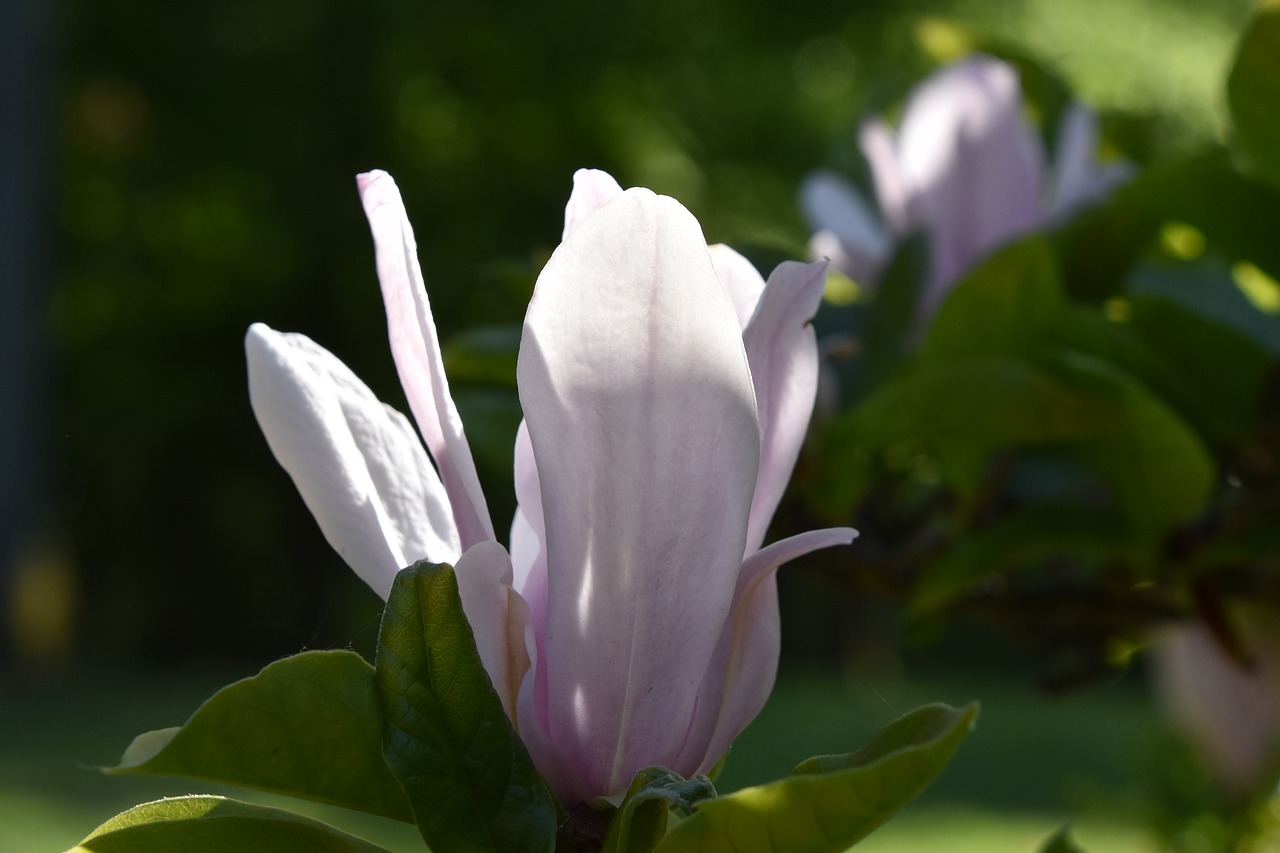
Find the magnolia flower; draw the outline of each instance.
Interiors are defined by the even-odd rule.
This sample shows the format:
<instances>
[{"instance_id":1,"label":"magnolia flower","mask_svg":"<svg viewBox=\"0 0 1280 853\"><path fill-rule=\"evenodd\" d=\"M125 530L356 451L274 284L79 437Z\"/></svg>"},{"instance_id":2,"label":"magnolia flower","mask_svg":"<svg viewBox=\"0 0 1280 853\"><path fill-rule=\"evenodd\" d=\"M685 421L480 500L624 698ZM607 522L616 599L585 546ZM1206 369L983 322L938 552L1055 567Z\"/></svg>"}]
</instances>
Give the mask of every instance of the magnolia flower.
<instances>
[{"instance_id":1,"label":"magnolia flower","mask_svg":"<svg viewBox=\"0 0 1280 853\"><path fill-rule=\"evenodd\" d=\"M892 256L895 240L914 231L925 231L929 240L929 269L922 289L918 317L930 317L951 285L982 256L1009 239L1060 220L1102 197L1132 173L1128 162L1097 163L1098 128L1095 114L1082 104L1072 103L1063 116L1053 166L1047 170L1039 135L1025 118L1018 75L1010 65L987 56L975 55L939 70L910 93L897 134L881 118L867 120L860 129L859 144L871 170L879 217L849 182L830 171L811 174L801 189L802 208L816 232L810 247L816 257L827 257L854 280L873 283Z\"/></svg>"},{"instance_id":2,"label":"magnolia flower","mask_svg":"<svg viewBox=\"0 0 1280 853\"><path fill-rule=\"evenodd\" d=\"M1238 612L1241 637L1253 659L1249 668L1232 659L1204 623L1184 623L1159 632L1152 645L1156 693L1165 711L1224 790L1233 796L1245 800L1259 793L1264 785L1274 783L1280 764L1280 640L1274 611Z\"/></svg>"},{"instance_id":3,"label":"magnolia flower","mask_svg":"<svg viewBox=\"0 0 1280 853\"><path fill-rule=\"evenodd\" d=\"M253 325L246 338L251 403L268 441L337 552L384 598L398 569L421 559L454 563L462 600L486 671L536 764L566 805L624 792L637 770L658 763L686 775L708 771L762 706L773 684L780 647L774 571L783 563L810 551L852 541L850 528L810 531L761 548L764 534L791 472L813 407L817 372L816 342L809 321L820 302L826 264L783 263L765 282L739 254L706 244L696 220L674 200L640 189L623 190L603 172L580 171L566 210L564 239L537 280L521 340L517 378L525 418L515 442L515 485L519 503L507 551L496 540L460 419L452 402L412 234L397 188L385 172L363 174L357 182L373 233L393 356L431 464L407 419L384 405L336 358L304 337Z\"/></svg>"}]
</instances>

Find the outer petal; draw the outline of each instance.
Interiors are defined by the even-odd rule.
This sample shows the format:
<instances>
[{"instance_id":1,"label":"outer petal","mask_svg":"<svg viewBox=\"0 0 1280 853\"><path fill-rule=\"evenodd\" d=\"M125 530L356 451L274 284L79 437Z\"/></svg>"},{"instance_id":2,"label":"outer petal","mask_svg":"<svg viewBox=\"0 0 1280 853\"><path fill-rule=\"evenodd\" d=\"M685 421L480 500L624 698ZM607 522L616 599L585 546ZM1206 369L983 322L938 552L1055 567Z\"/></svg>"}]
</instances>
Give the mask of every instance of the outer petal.
<instances>
[{"instance_id":1,"label":"outer petal","mask_svg":"<svg viewBox=\"0 0 1280 853\"><path fill-rule=\"evenodd\" d=\"M699 694L698 715L690 729L684 748L675 768L686 775L710 770L728 749L732 741L760 711L772 689L776 675L780 646L780 625L775 572L782 564L816 550L852 542L858 533L850 528L832 528L807 532L776 542L744 560L735 592L730 618L724 625L715 654Z\"/></svg>"},{"instance_id":2,"label":"outer petal","mask_svg":"<svg viewBox=\"0 0 1280 853\"><path fill-rule=\"evenodd\" d=\"M398 189L387 173L376 171L359 175L357 182L375 243L377 267L385 305L391 349L406 396L424 440L438 468L449 497L463 548L495 537L485 501L468 444L444 374L439 342L417 257L416 243Z\"/></svg>"},{"instance_id":3,"label":"outer petal","mask_svg":"<svg viewBox=\"0 0 1280 853\"><path fill-rule=\"evenodd\" d=\"M397 570L422 558L453 563L461 551L443 486L406 418L377 401L372 392L335 357L302 335L280 334L259 323L249 328L245 341L251 405L275 457L288 472L331 545L368 585L386 599Z\"/></svg>"},{"instance_id":4,"label":"outer petal","mask_svg":"<svg viewBox=\"0 0 1280 853\"><path fill-rule=\"evenodd\" d=\"M605 171L589 169L579 169L573 176L574 187L566 207L562 240L567 239L572 231L594 211L608 201L623 192L622 188L612 176Z\"/></svg>"},{"instance_id":5,"label":"outer petal","mask_svg":"<svg viewBox=\"0 0 1280 853\"><path fill-rule=\"evenodd\" d=\"M817 171L806 178L800 190L802 209L811 226L825 236L810 246L820 252L816 257L826 257L856 281L863 283L875 282L894 245L892 238L853 185L831 171Z\"/></svg>"},{"instance_id":6,"label":"outer petal","mask_svg":"<svg viewBox=\"0 0 1280 853\"><path fill-rule=\"evenodd\" d=\"M1055 178L1052 197L1049 201L1049 215L1056 219L1066 218L1086 206L1103 198L1117 186L1131 177L1134 171L1133 163L1119 161L1103 164L1097 161L1098 131L1096 114L1086 106L1074 101L1065 110L1061 124L1054 166Z\"/></svg>"},{"instance_id":7,"label":"outer petal","mask_svg":"<svg viewBox=\"0 0 1280 853\"><path fill-rule=\"evenodd\" d=\"M931 238L932 270L922 301L922 317L931 314L952 282L984 254L1014 236L1039 225L1041 213L1043 157L1037 136L1022 116L1022 99L1017 74L1011 66L986 56L976 56L949 66L931 77L915 91L906 107L900 133L900 168L919 208L919 223L926 228Z\"/></svg>"},{"instance_id":8,"label":"outer petal","mask_svg":"<svg viewBox=\"0 0 1280 853\"><path fill-rule=\"evenodd\" d=\"M765 282L751 262L735 250L723 244L717 244L707 247L715 271L733 306L741 328L746 328L756 310L760 297L764 290Z\"/></svg>"},{"instance_id":9,"label":"outer petal","mask_svg":"<svg viewBox=\"0 0 1280 853\"><path fill-rule=\"evenodd\" d=\"M530 618L528 605L512 587L512 565L506 551L497 542L479 542L463 554L455 567L463 608L471 627L481 659L510 720L516 722L516 702L520 686L530 667L530 650L526 644L526 635Z\"/></svg>"},{"instance_id":10,"label":"outer petal","mask_svg":"<svg viewBox=\"0 0 1280 853\"><path fill-rule=\"evenodd\" d=\"M826 276L826 262L806 264L785 261L771 274L755 316L744 332L743 339L751 371L757 403L761 440L760 468L748 526L746 554L758 550L794 468L814 407L818 383L819 359L815 333L810 323L821 302Z\"/></svg>"},{"instance_id":11,"label":"outer petal","mask_svg":"<svg viewBox=\"0 0 1280 853\"><path fill-rule=\"evenodd\" d=\"M598 210L558 248L540 277L527 315L518 371L521 396L541 479L549 576L545 647L537 665L545 668L544 723L548 737L578 776L561 794L568 802L622 791L641 767L673 761L681 743L671 732L692 716L695 697L732 599L758 465L759 439L752 388L736 317L711 265L698 223L678 202L634 188Z\"/></svg>"},{"instance_id":12,"label":"outer petal","mask_svg":"<svg viewBox=\"0 0 1280 853\"><path fill-rule=\"evenodd\" d=\"M915 224L911 215L911 192L899 162L898 147L894 133L882 119L872 118L863 122L858 133L859 146L870 168L879 209L884 221L893 232L900 235L906 234Z\"/></svg>"}]
</instances>

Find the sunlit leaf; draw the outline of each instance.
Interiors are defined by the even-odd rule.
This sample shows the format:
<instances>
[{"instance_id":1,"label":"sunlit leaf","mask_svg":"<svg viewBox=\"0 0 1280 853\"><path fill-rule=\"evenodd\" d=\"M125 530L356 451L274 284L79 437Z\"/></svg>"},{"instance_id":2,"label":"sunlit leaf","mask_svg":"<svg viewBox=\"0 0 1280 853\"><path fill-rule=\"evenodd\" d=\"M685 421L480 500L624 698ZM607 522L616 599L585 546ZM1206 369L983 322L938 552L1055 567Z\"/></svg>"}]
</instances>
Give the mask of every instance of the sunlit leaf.
<instances>
[{"instance_id":1,"label":"sunlit leaf","mask_svg":"<svg viewBox=\"0 0 1280 853\"><path fill-rule=\"evenodd\" d=\"M1040 849L1039 853L1084 853L1083 848L1078 845L1072 837L1069 826L1064 826L1052 835Z\"/></svg>"},{"instance_id":2,"label":"sunlit leaf","mask_svg":"<svg viewBox=\"0 0 1280 853\"><path fill-rule=\"evenodd\" d=\"M150 732L136 737L116 767L105 769L109 773L177 775L292 795L406 821L413 820L404 795L381 755L381 712L373 668L357 654L347 651L309 651L272 663L256 675L225 687L203 704L183 726Z\"/></svg>"},{"instance_id":3,"label":"sunlit leaf","mask_svg":"<svg viewBox=\"0 0 1280 853\"><path fill-rule=\"evenodd\" d=\"M104 823L69 853L134 853L138 851L182 851L186 853L224 853L228 851L261 851L265 853L387 853L383 848L342 832L321 822L281 810L214 796L193 795L160 800L136 806Z\"/></svg>"},{"instance_id":4,"label":"sunlit leaf","mask_svg":"<svg viewBox=\"0 0 1280 853\"><path fill-rule=\"evenodd\" d=\"M866 836L926 788L943 769L974 725L978 707L974 703L960 710L944 705L928 705L914 711L885 727L861 750L845 755L817 757L799 764L790 777L700 803L692 815L675 826L656 848L659 853L691 853L695 851L752 851L786 853L793 851L842 851Z\"/></svg>"},{"instance_id":5,"label":"sunlit leaf","mask_svg":"<svg viewBox=\"0 0 1280 853\"><path fill-rule=\"evenodd\" d=\"M452 567L421 562L398 573L383 617L375 668L384 714L383 755L407 795L422 836L432 848L444 851L553 851L557 827L555 802L513 730L480 659L471 630L463 611Z\"/></svg>"},{"instance_id":6,"label":"sunlit leaf","mask_svg":"<svg viewBox=\"0 0 1280 853\"><path fill-rule=\"evenodd\" d=\"M1280 277L1280 241L1276 241L1274 224L1280 217L1280 191L1241 174L1225 151L1215 150L1195 157L1151 167L1117 190L1109 200L1054 235L1063 269L1064 288L1073 295L1097 300L1120 292L1134 268L1154 246L1157 233L1170 221L1195 227L1205 238L1205 251L1229 260L1248 260L1273 277Z\"/></svg>"},{"instance_id":7,"label":"sunlit leaf","mask_svg":"<svg viewBox=\"0 0 1280 853\"><path fill-rule=\"evenodd\" d=\"M1258 172L1274 182L1280 182L1280 116L1275 107L1280 101L1280 6L1273 2L1263 4L1243 34L1227 82L1228 105L1234 126L1236 142L1251 158Z\"/></svg>"}]
</instances>

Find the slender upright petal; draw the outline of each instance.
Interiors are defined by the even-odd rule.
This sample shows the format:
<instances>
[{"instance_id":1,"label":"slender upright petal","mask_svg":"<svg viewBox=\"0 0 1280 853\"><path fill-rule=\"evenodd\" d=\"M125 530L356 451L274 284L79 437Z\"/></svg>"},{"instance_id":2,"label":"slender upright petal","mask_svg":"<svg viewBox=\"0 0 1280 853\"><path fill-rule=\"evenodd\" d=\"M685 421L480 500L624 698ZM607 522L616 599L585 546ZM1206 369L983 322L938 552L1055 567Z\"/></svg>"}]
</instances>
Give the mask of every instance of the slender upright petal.
<instances>
[{"instance_id":1,"label":"slender upright petal","mask_svg":"<svg viewBox=\"0 0 1280 853\"><path fill-rule=\"evenodd\" d=\"M765 281L749 260L733 249L723 244L716 244L708 247L713 267L733 306L741 328L746 328L755 312L765 287Z\"/></svg>"},{"instance_id":2,"label":"slender upright petal","mask_svg":"<svg viewBox=\"0 0 1280 853\"><path fill-rule=\"evenodd\" d=\"M677 766L697 768L686 772L708 772L728 749L732 742L763 707L775 681L780 649L780 618L777 599L776 570L783 564L814 551L851 542L858 534L850 528L831 528L807 532L778 541L748 557L743 563L736 587L729 620L725 624L713 659L699 693L698 714L690 728Z\"/></svg>"},{"instance_id":3,"label":"slender upright petal","mask_svg":"<svg viewBox=\"0 0 1280 853\"><path fill-rule=\"evenodd\" d=\"M330 544L369 586L385 599L398 570L422 558L452 563L460 553L459 542L443 487L406 418L376 400L372 392L335 357L302 335L278 333L261 324L252 325L245 338L251 405L275 457L290 475Z\"/></svg>"},{"instance_id":4,"label":"slender upright petal","mask_svg":"<svg viewBox=\"0 0 1280 853\"><path fill-rule=\"evenodd\" d=\"M756 397L761 441L760 469L750 515L746 545L747 555L759 548L792 473L812 414L817 392L819 359L815 333L810 323L820 305L826 277L826 262L807 263L784 262L771 274L755 315L743 336Z\"/></svg>"},{"instance_id":5,"label":"slender upright petal","mask_svg":"<svg viewBox=\"0 0 1280 853\"><path fill-rule=\"evenodd\" d=\"M893 242L891 235L871 210L859 192L847 181L830 171L817 171L805 179L800 192L801 205L807 219L817 230L812 245L816 257L826 257L861 284L875 281L892 252Z\"/></svg>"},{"instance_id":6,"label":"slender upright petal","mask_svg":"<svg viewBox=\"0 0 1280 853\"><path fill-rule=\"evenodd\" d=\"M695 698L732 600L758 466L759 438L751 380L734 311L711 266L700 227L677 202L633 188L597 210L558 248L540 277L526 319L518 370L520 391L539 471L546 529L549 585L544 647L536 666L545 667L546 693L534 699L548 739L578 774L564 795L585 797L622 790L643 765L671 763L679 752L670 728L692 718Z\"/></svg>"},{"instance_id":7,"label":"slender upright petal","mask_svg":"<svg viewBox=\"0 0 1280 853\"><path fill-rule=\"evenodd\" d=\"M460 598L475 639L481 660L502 702L509 719L516 721L516 701L520 686L530 666L530 613L527 603L512 587L512 565L507 553L498 543L488 541L477 544L463 554L455 566Z\"/></svg>"},{"instance_id":8,"label":"slender upright petal","mask_svg":"<svg viewBox=\"0 0 1280 853\"><path fill-rule=\"evenodd\" d=\"M1120 160L1104 163L1098 162L1098 126L1096 113L1080 102L1072 102L1065 110L1060 123L1059 140L1054 161L1054 177L1052 197L1048 200L1047 213L1054 221L1066 218L1110 193L1115 187L1132 177L1134 168L1131 162Z\"/></svg>"},{"instance_id":9,"label":"slender upright petal","mask_svg":"<svg viewBox=\"0 0 1280 853\"><path fill-rule=\"evenodd\" d=\"M374 171L358 176L358 187L375 242L377 268L386 310L391 348L402 385L422 436L438 468L449 497L463 549L495 538L488 510L465 435L445 377L437 333L417 257L416 243L398 190L392 178L384 172Z\"/></svg>"}]
</instances>

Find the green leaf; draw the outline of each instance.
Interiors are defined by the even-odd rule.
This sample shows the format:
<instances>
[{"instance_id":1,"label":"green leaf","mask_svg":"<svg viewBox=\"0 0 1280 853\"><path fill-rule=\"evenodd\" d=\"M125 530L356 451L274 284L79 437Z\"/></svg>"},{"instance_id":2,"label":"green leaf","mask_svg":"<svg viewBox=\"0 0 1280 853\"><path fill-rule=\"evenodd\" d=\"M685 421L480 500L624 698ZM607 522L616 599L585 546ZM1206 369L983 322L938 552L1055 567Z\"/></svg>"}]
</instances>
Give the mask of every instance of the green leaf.
<instances>
[{"instance_id":1,"label":"green leaf","mask_svg":"<svg viewBox=\"0 0 1280 853\"><path fill-rule=\"evenodd\" d=\"M861 350L858 362L862 387L873 387L886 375L892 372L909 351L917 321L917 304L926 273L927 241L921 232L910 236L899 244L891 261L880 278L875 299L867 309L861 336Z\"/></svg>"},{"instance_id":2,"label":"green leaf","mask_svg":"<svg viewBox=\"0 0 1280 853\"><path fill-rule=\"evenodd\" d=\"M1121 291L1134 267L1153 244L1162 225L1175 222L1191 225L1204 235L1206 252L1230 260L1248 260L1274 278L1280 278L1280 242L1275 239L1274 222L1280 221L1280 191L1242 175L1224 151L1215 150L1203 155L1146 169L1132 181L1117 190L1110 200L1055 234L1065 287L1074 296L1097 300Z\"/></svg>"},{"instance_id":3,"label":"green leaf","mask_svg":"<svg viewBox=\"0 0 1280 853\"><path fill-rule=\"evenodd\" d=\"M454 335L442 346L442 354L445 370L452 384L478 383L515 388L516 364L522 327L517 325L476 327Z\"/></svg>"},{"instance_id":4,"label":"green leaf","mask_svg":"<svg viewBox=\"0 0 1280 853\"><path fill-rule=\"evenodd\" d=\"M1099 559L1130 556L1130 533L1123 521L1112 510L1102 507L1050 504L1030 507L1001 519L980 530L967 533L956 541L955 546L927 567L917 584L911 608L917 612L925 612L944 605L970 590L990 574L1023 568L1049 558L1068 555Z\"/></svg>"},{"instance_id":5,"label":"green leaf","mask_svg":"<svg viewBox=\"0 0 1280 853\"><path fill-rule=\"evenodd\" d=\"M422 836L432 848L444 851L553 851L556 842L556 804L515 733L483 667L462 607L452 567L423 562L402 570L396 577L382 622L375 669L384 711L383 755L407 795Z\"/></svg>"},{"instance_id":6,"label":"green leaf","mask_svg":"<svg viewBox=\"0 0 1280 853\"><path fill-rule=\"evenodd\" d=\"M1078 845L1071 836L1069 826L1064 826L1052 835L1041 848L1039 853L1084 853L1083 848Z\"/></svg>"},{"instance_id":7,"label":"green leaf","mask_svg":"<svg viewBox=\"0 0 1280 853\"><path fill-rule=\"evenodd\" d=\"M125 811L100 826L68 853L135 853L142 850L179 851L186 853L224 853L228 851L269 851L281 853L386 853L385 849L340 831L326 824L282 810L215 796L193 795L150 802Z\"/></svg>"},{"instance_id":8,"label":"green leaf","mask_svg":"<svg viewBox=\"0 0 1280 853\"><path fill-rule=\"evenodd\" d=\"M1199 438L1183 419L1129 374L1095 358L1064 351L1051 360L1052 367L1074 387L1091 391L1101 400L1110 401L1123 427L1081 442L1080 449L1092 469L1105 481L1135 527L1152 539L1160 536L1170 525L1185 521L1202 510L1213 489L1218 467Z\"/></svg>"},{"instance_id":9,"label":"green leaf","mask_svg":"<svg viewBox=\"0 0 1280 853\"><path fill-rule=\"evenodd\" d=\"M1280 342L1280 320L1263 314L1250 304L1231 279L1229 271L1215 266L1143 270L1134 278L1130 327L1168 366L1180 385L1167 397L1197 423L1205 434L1217 442L1233 443L1241 439L1252 424L1260 394L1272 360L1267 348ZM1157 384L1156 389L1163 391L1168 387Z\"/></svg>"},{"instance_id":10,"label":"green leaf","mask_svg":"<svg viewBox=\"0 0 1280 853\"><path fill-rule=\"evenodd\" d=\"M351 651L309 651L272 663L256 675L223 688L201 706L183 726L145 733L134 739L116 768L104 768L107 773L176 775L275 792L328 803L404 821L413 820L404 795L381 755L381 709L372 666Z\"/></svg>"},{"instance_id":11,"label":"green leaf","mask_svg":"<svg viewBox=\"0 0 1280 853\"><path fill-rule=\"evenodd\" d=\"M696 851L842 851L861 840L927 787L942 770L972 728L978 712L976 703L960 710L939 704L920 707L881 730L864 749L845 755L817 757L801 763L788 778L700 803L692 815L675 826L655 849L661 853L692 853Z\"/></svg>"},{"instance_id":12,"label":"green leaf","mask_svg":"<svg viewBox=\"0 0 1280 853\"><path fill-rule=\"evenodd\" d=\"M1014 357L993 357L966 361L932 364L896 378L848 415L833 420L831 429L836 435L850 433L873 447L910 439L932 444L971 444L993 448L1011 444L1063 442L1112 431L1123 425L1123 415L1096 395L1075 388L1031 362Z\"/></svg>"},{"instance_id":13,"label":"green leaf","mask_svg":"<svg viewBox=\"0 0 1280 853\"><path fill-rule=\"evenodd\" d=\"M955 285L939 308L920 348L921 362L945 363L949 361L1027 352L1042 344L1063 305L1056 260L1046 238L1037 236L1014 243L987 258Z\"/></svg>"},{"instance_id":14,"label":"green leaf","mask_svg":"<svg viewBox=\"0 0 1280 853\"><path fill-rule=\"evenodd\" d=\"M1227 82L1228 105L1234 126L1237 145L1252 159L1259 172L1274 182L1280 182L1280 115L1275 108L1280 99L1280 6L1273 2L1263 4L1243 34Z\"/></svg>"},{"instance_id":15,"label":"green leaf","mask_svg":"<svg viewBox=\"0 0 1280 853\"><path fill-rule=\"evenodd\" d=\"M611 823L601 853L648 853L665 836L669 810L673 807L684 813L692 811L696 804L716 796L715 788L708 777L700 775L688 780L663 767L650 767L642 770L636 775Z\"/></svg>"}]
</instances>

